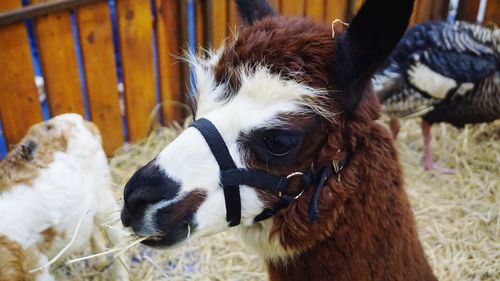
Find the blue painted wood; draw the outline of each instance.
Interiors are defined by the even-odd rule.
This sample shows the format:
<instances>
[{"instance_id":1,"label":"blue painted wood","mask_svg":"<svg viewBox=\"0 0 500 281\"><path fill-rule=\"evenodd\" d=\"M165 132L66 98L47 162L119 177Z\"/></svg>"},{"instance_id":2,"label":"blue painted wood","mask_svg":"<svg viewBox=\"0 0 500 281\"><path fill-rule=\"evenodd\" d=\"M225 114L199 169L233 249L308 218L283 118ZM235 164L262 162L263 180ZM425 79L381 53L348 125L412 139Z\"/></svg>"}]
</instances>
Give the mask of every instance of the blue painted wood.
<instances>
[{"instance_id":1,"label":"blue painted wood","mask_svg":"<svg viewBox=\"0 0 500 281\"><path fill-rule=\"evenodd\" d=\"M7 153L7 149L5 139L3 135L3 128L1 122L0 123L0 159L5 157L5 156Z\"/></svg>"}]
</instances>

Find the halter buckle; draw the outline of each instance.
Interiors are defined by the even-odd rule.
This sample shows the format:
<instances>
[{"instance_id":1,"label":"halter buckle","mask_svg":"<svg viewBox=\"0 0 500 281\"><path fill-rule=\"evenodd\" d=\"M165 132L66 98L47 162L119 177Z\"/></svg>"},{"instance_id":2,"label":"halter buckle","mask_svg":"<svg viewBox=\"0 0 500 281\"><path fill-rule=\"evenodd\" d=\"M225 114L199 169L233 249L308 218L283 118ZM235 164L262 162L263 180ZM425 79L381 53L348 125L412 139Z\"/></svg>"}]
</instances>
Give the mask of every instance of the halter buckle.
<instances>
[{"instance_id":1,"label":"halter buckle","mask_svg":"<svg viewBox=\"0 0 500 281\"><path fill-rule=\"evenodd\" d=\"M291 178L300 176L300 177L304 176L304 173L302 172L294 172L285 177L287 178L285 179L289 179ZM306 187L302 186L302 189L297 195L293 196L294 201L295 200L299 198L304 192ZM278 191L278 196L280 199L283 195L283 193L282 191Z\"/></svg>"}]
</instances>

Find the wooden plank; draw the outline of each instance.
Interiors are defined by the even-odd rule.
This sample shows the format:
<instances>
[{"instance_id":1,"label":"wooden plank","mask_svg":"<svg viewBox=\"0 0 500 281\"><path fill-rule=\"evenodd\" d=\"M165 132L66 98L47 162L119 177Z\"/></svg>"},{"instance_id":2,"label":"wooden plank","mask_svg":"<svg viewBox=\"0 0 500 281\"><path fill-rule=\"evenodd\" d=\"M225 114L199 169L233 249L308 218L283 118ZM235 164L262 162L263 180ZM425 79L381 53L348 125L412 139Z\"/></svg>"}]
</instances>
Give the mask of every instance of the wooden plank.
<instances>
[{"instance_id":1,"label":"wooden plank","mask_svg":"<svg viewBox=\"0 0 500 281\"><path fill-rule=\"evenodd\" d=\"M497 29L500 25L500 0L488 0L488 2L485 14L484 23L487 25L496 25Z\"/></svg>"},{"instance_id":2,"label":"wooden plank","mask_svg":"<svg viewBox=\"0 0 500 281\"><path fill-rule=\"evenodd\" d=\"M449 0L418 0L418 6L415 10L414 23L419 23L428 21L433 20L445 20L448 8Z\"/></svg>"},{"instance_id":3,"label":"wooden plank","mask_svg":"<svg viewBox=\"0 0 500 281\"><path fill-rule=\"evenodd\" d=\"M419 23L427 21L431 18L431 16L433 5L434 0L419 0L419 4L416 15L415 19L415 23Z\"/></svg>"},{"instance_id":4,"label":"wooden plank","mask_svg":"<svg viewBox=\"0 0 500 281\"><path fill-rule=\"evenodd\" d=\"M344 0L327 0L326 3L326 11L325 22L330 24L333 20L338 19L345 21L346 21L347 12L348 6L348 1Z\"/></svg>"},{"instance_id":5,"label":"wooden plank","mask_svg":"<svg viewBox=\"0 0 500 281\"><path fill-rule=\"evenodd\" d=\"M412 14L409 21L409 26L411 26L415 24L417 20L418 13L420 2L420 0L415 0L413 9Z\"/></svg>"},{"instance_id":6,"label":"wooden plank","mask_svg":"<svg viewBox=\"0 0 500 281\"><path fill-rule=\"evenodd\" d=\"M208 30L207 30L206 26L207 26L206 14L207 12L206 1L200 0L195 0L195 14L196 20L195 18L196 24L196 42L197 48L204 47L206 47L207 41L206 35Z\"/></svg>"},{"instance_id":7,"label":"wooden plank","mask_svg":"<svg viewBox=\"0 0 500 281\"><path fill-rule=\"evenodd\" d=\"M149 0L121 0L116 2L116 6L118 22L119 38L123 75L128 134L130 140L135 141L145 137L147 135L150 121L149 116L156 105L155 84L153 58L152 33L152 18Z\"/></svg>"},{"instance_id":8,"label":"wooden plank","mask_svg":"<svg viewBox=\"0 0 500 281\"><path fill-rule=\"evenodd\" d=\"M108 3L98 3L87 6L80 7L76 12L83 60L83 66L86 79L86 86L91 120L96 123L100 130L103 138L103 145L107 154L110 155L123 144L123 134L119 104L119 96L117 86L117 77L114 56L114 51L110 13Z\"/></svg>"},{"instance_id":9,"label":"wooden plank","mask_svg":"<svg viewBox=\"0 0 500 281\"><path fill-rule=\"evenodd\" d=\"M26 29L24 24L16 24L0 28L0 68L2 73L0 76L0 117L2 121L4 135L8 145L13 145L19 142L25 134L30 126L41 121L42 117L41 109L38 97L37 89L34 82L34 72L32 63L28 38ZM18 0L2 0L0 3L0 11L5 11L19 7L22 3Z\"/></svg>"},{"instance_id":10,"label":"wooden plank","mask_svg":"<svg viewBox=\"0 0 500 281\"><path fill-rule=\"evenodd\" d=\"M270 4L273 8L276 13L279 14L281 13L281 0L268 0L268 4L269 2ZM283 0L286 1L291 1L289 0Z\"/></svg>"},{"instance_id":11,"label":"wooden plank","mask_svg":"<svg viewBox=\"0 0 500 281\"><path fill-rule=\"evenodd\" d=\"M328 0L307 0L306 6L306 10L305 15L315 20L323 22L325 17L325 5L327 4L324 2Z\"/></svg>"},{"instance_id":12,"label":"wooden plank","mask_svg":"<svg viewBox=\"0 0 500 281\"><path fill-rule=\"evenodd\" d=\"M285 0L287 1L282 1L281 6L281 14L287 16L302 16L304 15L305 7L305 1L303 0Z\"/></svg>"},{"instance_id":13,"label":"wooden plank","mask_svg":"<svg viewBox=\"0 0 500 281\"><path fill-rule=\"evenodd\" d=\"M75 48L75 44L71 25L70 12L65 11L38 18L34 22L42 69L44 76L50 111L52 115L56 115L69 112L73 112L83 115L84 111L82 92L78 70L78 66ZM44 0L33 0L34 3L47 2Z\"/></svg>"},{"instance_id":14,"label":"wooden plank","mask_svg":"<svg viewBox=\"0 0 500 281\"><path fill-rule=\"evenodd\" d=\"M479 10L480 0L463 0L461 1L460 1L457 15L457 19L472 22L476 22L478 10Z\"/></svg>"},{"instance_id":15,"label":"wooden plank","mask_svg":"<svg viewBox=\"0 0 500 281\"><path fill-rule=\"evenodd\" d=\"M49 14L64 10L68 10L80 6L106 0L53 0L51 1L38 4L34 4L9 10L0 14L0 26L10 24L23 22L25 20L40 16Z\"/></svg>"},{"instance_id":16,"label":"wooden plank","mask_svg":"<svg viewBox=\"0 0 500 281\"><path fill-rule=\"evenodd\" d=\"M180 37L181 19L179 2L168 0L156 0L157 18L156 24L157 30L158 58L160 89L160 96L162 103L162 113L163 121L168 124L174 121L179 121L182 116L182 111L180 107L172 102L180 102L184 103L182 88L182 83L181 75L182 71L180 61L175 56L179 56L181 51L179 44Z\"/></svg>"},{"instance_id":17,"label":"wooden plank","mask_svg":"<svg viewBox=\"0 0 500 281\"><path fill-rule=\"evenodd\" d=\"M442 20L446 20L448 13L449 4L450 0L436 0L432 9L432 14L431 12L430 20L434 20L437 21Z\"/></svg>"},{"instance_id":18,"label":"wooden plank","mask_svg":"<svg viewBox=\"0 0 500 281\"><path fill-rule=\"evenodd\" d=\"M208 0L208 19L210 28L208 33L209 35L210 41L213 47L218 48L226 37L226 28L228 21L228 15L227 2L220 0Z\"/></svg>"},{"instance_id":19,"label":"wooden plank","mask_svg":"<svg viewBox=\"0 0 500 281\"><path fill-rule=\"evenodd\" d=\"M181 78L183 79L181 84L181 88L184 93L188 93L191 89L191 80L190 65L187 63L181 63ZM208 32L210 29L208 22L208 4L206 0L201 0L204 14L204 23L207 23L204 29L206 32L203 36L207 47L211 45L208 37ZM188 15L188 5L190 0L183 0L180 9L180 16L181 22L186 27L189 20ZM181 28L180 33L180 44L182 44L183 51L189 48L188 43L189 39L188 28ZM197 51L201 54L202 49Z\"/></svg>"}]
</instances>

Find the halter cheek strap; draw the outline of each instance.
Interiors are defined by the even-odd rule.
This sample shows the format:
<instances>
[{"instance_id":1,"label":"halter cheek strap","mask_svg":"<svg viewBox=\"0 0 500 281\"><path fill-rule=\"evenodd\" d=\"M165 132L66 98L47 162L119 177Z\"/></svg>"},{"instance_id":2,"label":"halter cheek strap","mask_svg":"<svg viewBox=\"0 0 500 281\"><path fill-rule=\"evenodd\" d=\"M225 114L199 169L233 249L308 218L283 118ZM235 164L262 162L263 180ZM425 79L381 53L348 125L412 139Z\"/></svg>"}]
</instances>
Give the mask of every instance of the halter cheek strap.
<instances>
[{"instance_id":1,"label":"halter cheek strap","mask_svg":"<svg viewBox=\"0 0 500 281\"><path fill-rule=\"evenodd\" d=\"M202 118L192 123L190 126L197 129L202 135L206 141L219 166L220 170L221 183L223 188L227 214L226 219L231 227L239 224L241 220L241 202L239 190L239 185L246 185L256 188L278 193L279 199L272 207L267 208L254 218L255 222L269 218L301 196L308 187L317 182L309 207L309 219L311 222L315 220L318 214L318 202L321 191L329 177L333 174L339 175L345 163L344 159L337 161L333 161L332 165L328 164L318 171L311 170L304 172L295 172L285 177L277 175L264 171L253 169L245 169L237 168L222 137L216 127L207 119ZM300 185L303 189L297 194L293 195L287 193L287 189L295 177L300 178Z\"/></svg>"},{"instance_id":2,"label":"halter cheek strap","mask_svg":"<svg viewBox=\"0 0 500 281\"><path fill-rule=\"evenodd\" d=\"M214 125L209 120L202 118L192 123L190 126L196 128L202 135L205 139L218 164L221 171L233 170L237 168L222 137ZM225 203L227 212L226 219L231 227L239 224L241 219L241 202L238 182L235 181L234 183L228 184L223 183Z\"/></svg>"}]
</instances>

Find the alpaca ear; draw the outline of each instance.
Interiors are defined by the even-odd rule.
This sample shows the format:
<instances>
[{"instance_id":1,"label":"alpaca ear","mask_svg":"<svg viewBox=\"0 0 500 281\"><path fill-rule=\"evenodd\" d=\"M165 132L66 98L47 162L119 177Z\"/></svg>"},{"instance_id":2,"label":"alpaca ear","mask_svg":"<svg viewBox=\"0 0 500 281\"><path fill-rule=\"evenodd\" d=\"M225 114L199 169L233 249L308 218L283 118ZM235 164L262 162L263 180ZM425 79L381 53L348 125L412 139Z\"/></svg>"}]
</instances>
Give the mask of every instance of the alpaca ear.
<instances>
[{"instance_id":1,"label":"alpaca ear","mask_svg":"<svg viewBox=\"0 0 500 281\"><path fill-rule=\"evenodd\" d=\"M273 16L274 12L272 8L266 0L236 0L237 7L241 18L245 24L252 24L256 21L267 16Z\"/></svg>"},{"instance_id":2,"label":"alpaca ear","mask_svg":"<svg viewBox=\"0 0 500 281\"><path fill-rule=\"evenodd\" d=\"M344 104L344 109L347 114L352 113L356 108L368 86L370 85L371 77L377 69L385 60L399 41L406 29L413 9L413 4L414 0L366 0L364 4L352 21L347 31L342 34L337 40L337 51L336 56L337 64L337 87L346 94L342 99Z\"/></svg>"}]
</instances>

